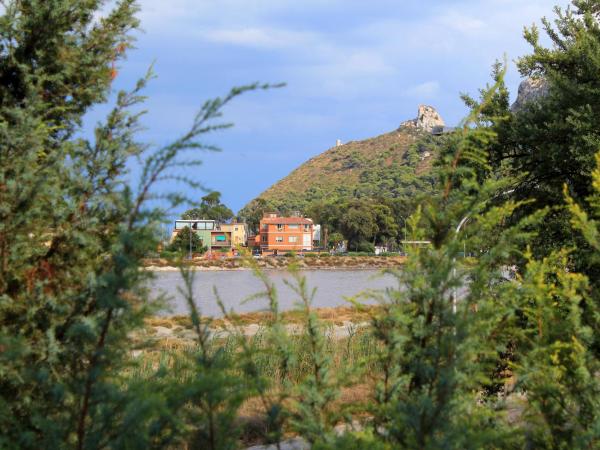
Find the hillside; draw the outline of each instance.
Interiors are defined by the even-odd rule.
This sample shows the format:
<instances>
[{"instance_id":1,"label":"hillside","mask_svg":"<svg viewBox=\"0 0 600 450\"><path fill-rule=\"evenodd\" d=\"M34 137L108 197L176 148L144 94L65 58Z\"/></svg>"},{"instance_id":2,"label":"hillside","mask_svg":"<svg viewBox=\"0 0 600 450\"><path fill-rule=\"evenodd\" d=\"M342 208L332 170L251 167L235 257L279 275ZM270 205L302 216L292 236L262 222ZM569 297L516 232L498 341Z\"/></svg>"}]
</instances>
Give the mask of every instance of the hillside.
<instances>
[{"instance_id":1,"label":"hillside","mask_svg":"<svg viewBox=\"0 0 600 450\"><path fill-rule=\"evenodd\" d=\"M419 192L426 192L432 188L432 181L429 175L434 156L434 143L444 138L431 132L438 134L444 129L444 123L433 108L422 106L416 119L403 123L397 130L372 138L361 141L353 141L333 147L307 161L261 194L242 209L240 215L247 217L258 208L271 208L284 212L293 210L304 211L314 202L339 198L374 197L401 198L412 197Z\"/></svg>"}]
</instances>

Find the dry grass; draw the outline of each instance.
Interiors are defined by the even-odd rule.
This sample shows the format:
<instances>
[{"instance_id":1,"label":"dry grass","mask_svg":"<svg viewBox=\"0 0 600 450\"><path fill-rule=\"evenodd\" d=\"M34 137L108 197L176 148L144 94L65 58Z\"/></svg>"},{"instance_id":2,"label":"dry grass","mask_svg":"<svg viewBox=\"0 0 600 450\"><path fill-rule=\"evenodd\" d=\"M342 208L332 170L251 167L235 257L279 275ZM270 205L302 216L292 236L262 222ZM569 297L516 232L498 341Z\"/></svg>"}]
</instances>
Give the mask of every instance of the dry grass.
<instances>
[{"instance_id":1,"label":"dry grass","mask_svg":"<svg viewBox=\"0 0 600 450\"><path fill-rule=\"evenodd\" d=\"M238 419L240 424L244 430L242 437L242 443L247 446L261 444L265 442L265 437L269 431L266 419L265 419L267 412L261 399L256 396L245 401L240 408ZM360 417L364 418L368 416L366 412L367 406L373 399L374 386L364 383L341 388L339 399L330 405L332 410L344 410L352 412L353 417ZM293 411L293 403L291 399L283 403L291 411ZM294 436L292 433L287 433L286 438L290 438ZM274 391L269 394L274 396L278 393Z\"/></svg>"},{"instance_id":2,"label":"dry grass","mask_svg":"<svg viewBox=\"0 0 600 450\"><path fill-rule=\"evenodd\" d=\"M349 323L361 323L368 322L371 316L378 310L379 306L364 306L359 309L352 307L344 306L333 308L315 308L314 311L317 314L318 318L328 325L332 324L340 326ZM167 317L151 317L146 319L146 325L150 328L163 327L169 329L177 329L178 327L188 329L192 329L192 324L189 316L169 316ZM267 322L272 318L271 313L267 312L253 312L251 313L244 313L237 315L239 325L263 324ZM282 321L287 324L300 324L303 320L303 313L298 311L290 310L282 313ZM224 319L211 319L211 328L227 328L231 323Z\"/></svg>"},{"instance_id":3,"label":"dry grass","mask_svg":"<svg viewBox=\"0 0 600 450\"><path fill-rule=\"evenodd\" d=\"M378 343L366 328L359 328L356 333L345 338L326 337L326 352L331 362L331 373L341 384L338 399L329 405L331 411L345 411L355 418L365 418L373 395L373 375L378 373L378 365L373 362ZM165 337L152 341L150 346L137 351L133 357L134 363L127 374L133 379L151 377L161 367L166 368L174 380L184 381L196 376L196 369L193 363L198 348L193 341ZM313 371L305 335L289 335L291 350L296 356L296 361L284 377L279 371L277 360L278 356L269 352L257 351L255 363L258 373L262 378L271 380L271 389L266 395L276 397L284 382L301 383ZM244 402L238 412L238 424L243 429L241 445L247 446L264 443L270 431L263 402L259 397L251 397ZM367 322L370 315L376 312L377 307L370 307L359 310L350 307L315 309L316 313L326 326L342 322ZM227 357L235 358L239 349L237 340L231 336L214 338L210 346L222 350ZM188 318L149 318L147 324L171 330L190 325ZM264 312L240 315L240 320L246 323L259 323L269 318ZM283 313L283 320L290 324L299 324L302 320L300 314L294 311ZM287 393L291 395L284 405L288 411L294 411L297 392L293 389ZM259 349L270 344L258 336L249 338ZM231 367L232 374L236 376L238 368Z\"/></svg>"}]
</instances>

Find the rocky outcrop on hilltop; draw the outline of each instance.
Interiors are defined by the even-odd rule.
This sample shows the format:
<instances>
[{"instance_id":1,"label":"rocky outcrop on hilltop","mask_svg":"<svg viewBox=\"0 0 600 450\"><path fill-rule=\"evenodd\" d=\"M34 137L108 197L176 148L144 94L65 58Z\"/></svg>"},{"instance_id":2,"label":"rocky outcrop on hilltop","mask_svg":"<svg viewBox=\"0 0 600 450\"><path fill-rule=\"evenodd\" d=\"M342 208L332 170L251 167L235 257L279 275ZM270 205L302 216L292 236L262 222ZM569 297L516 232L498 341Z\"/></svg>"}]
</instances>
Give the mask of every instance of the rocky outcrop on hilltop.
<instances>
[{"instance_id":1,"label":"rocky outcrop on hilltop","mask_svg":"<svg viewBox=\"0 0 600 450\"><path fill-rule=\"evenodd\" d=\"M434 107L426 105L420 105L418 111L417 118L400 123L400 128L416 128L423 131L431 133L445 129L445 123L441 116Z\"/></svg>"},{"instance_id":2,"label":"rocky outcrop on hilltop","mask_svg":"<svg viewBox=\"0 0 600 450\"><path fill-rule=\"evenodd\" d=\"M540 77L530 77L521 82L518 89L518 95L516 100L511 107L512 112L520 111L526 104L537 100L547 95L549 88L547 80Z\"/></svg>"},{"instance_id":3,"label":"rocky outcrop on hilltop","mask_svg":"<svg viewBox=\"0 0 600 450\"><path fill-rule=\"evenodd\" d=\"M441 135L449 130L438 112L433 107L421 105L415 119L405 122L397 129L379 136L359 141L349 141L342 145L337 145L307 161L268 189L242 209L239 214L243 217L251 217L256 210L267 207L281 211L307 211L312 204L333 199L368 198L410 198L430 192L433 188L430 172L435 156L436 143Z\"/></svg>"}]
</instances>

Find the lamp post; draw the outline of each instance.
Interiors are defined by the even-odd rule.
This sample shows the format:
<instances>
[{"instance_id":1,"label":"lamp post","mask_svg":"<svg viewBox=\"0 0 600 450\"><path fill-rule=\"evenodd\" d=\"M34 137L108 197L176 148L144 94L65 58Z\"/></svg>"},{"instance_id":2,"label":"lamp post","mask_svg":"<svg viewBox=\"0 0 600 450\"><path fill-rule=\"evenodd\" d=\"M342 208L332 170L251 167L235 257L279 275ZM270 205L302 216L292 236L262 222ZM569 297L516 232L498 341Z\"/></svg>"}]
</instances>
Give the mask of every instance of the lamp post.
<instances>
[{"instance_id":1,"label":"lamp post","mask_svg":"<svg viewBox=\"0 0 600 450\"><path fill-rule=\"evenodd\" d=\"M197 222L192 222L194 223L190 223L189 230L189 260L193 260L192 245L192 232L193 234L195 229L196 230L198 226Z\"/></svg>"},{"instance_id":2,"label":"lamp post","mask_svg":"<svg viewBox=\"0 0 600 450\"><path fill-rule=\"evenodd\" d=\"M454 314L456 314L457 310L457 296L456 287L453 288L452 301L452 309ZM460 221L455 231L456 235L460 232L461 228L465 225L469 218L468 214ZM453 277L456 278L456 259L454 256L453 261ZM464 243L464 247L466 250L466 243Z\"/></svg>"},{"instance_id":3,"label":"lamp post","mask_svg":"<svg viewBox=\"0 0 600 450\"><path fill-rule=\"evenodd\" d=\"M469 219L471 217L467 214L459 223L455 231L457 236L461 229L466 223ZM512 194L516 189L511 189L500 193L483 202L484 205L488 200L492 200L500 197L500 196ZM456 313L457 309L457 300L456 287L453 290L453 312ZM453 276L456 277L456 258L453 258ZM463 242L464 257L466 257L466 242Z\"/></svg>"}]
</instances>

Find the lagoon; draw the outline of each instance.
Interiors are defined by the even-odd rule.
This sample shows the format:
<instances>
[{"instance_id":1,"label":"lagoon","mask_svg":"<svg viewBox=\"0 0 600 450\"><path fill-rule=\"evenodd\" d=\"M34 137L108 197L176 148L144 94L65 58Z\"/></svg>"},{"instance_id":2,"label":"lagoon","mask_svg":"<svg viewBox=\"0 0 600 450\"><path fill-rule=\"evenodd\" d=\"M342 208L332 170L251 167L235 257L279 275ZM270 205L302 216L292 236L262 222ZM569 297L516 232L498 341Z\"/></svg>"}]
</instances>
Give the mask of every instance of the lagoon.
<instances>
[{"instance_id":1,"label":"lagoon","mask_svg":"<svg viewBox=\"0 0 600 450\"><path fill-rule=\"evenodd\" d=\"M228 311L231 307L238 313L256 312L266 310L267 300L263 298L246 301L252 295L264 291L264 287L250 270L233 270L231 271L195 271L194 292L197 305L202 315L214 317L223 316L212 291L215 286ZM389 287L396 287L398 284L395 278L378 270L361 269L363 270L305 270L300 273L306 278L309 289L316 288L313 304L314 308L345 306L350 305L346 298L353 296L367 290L382 290ZM152 290L155 294L164 293L170 298L170 308L160 313L164 315L181 315L189 313L184 299L176 288L184 286L178 271L155 272L155 277L152 281ZM281 311L293 309L299 298L284 281L292 279L288 272L279 270L266 271L268 277L275 283Z\"/></svg>"}]
</instances>

